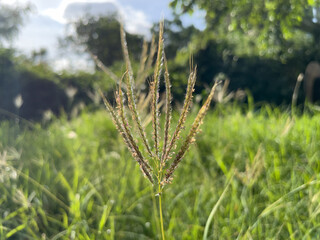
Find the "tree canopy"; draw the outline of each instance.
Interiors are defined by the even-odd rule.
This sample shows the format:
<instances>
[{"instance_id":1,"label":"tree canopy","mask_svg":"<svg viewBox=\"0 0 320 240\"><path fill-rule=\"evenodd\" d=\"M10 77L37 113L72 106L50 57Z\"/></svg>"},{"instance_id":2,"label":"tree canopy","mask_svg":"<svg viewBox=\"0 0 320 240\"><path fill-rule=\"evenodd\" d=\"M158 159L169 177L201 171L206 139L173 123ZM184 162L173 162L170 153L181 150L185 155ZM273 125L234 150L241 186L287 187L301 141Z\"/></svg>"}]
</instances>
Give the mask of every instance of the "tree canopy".
<instances>
[{"instance_id":1,"label":"tree canopy","mask_svg":"<svg viewBox=\"0 0 320 240\"><path fill-rule=\"evenodd\" d=\"M88 16L71 23L71 25L75 30L65 38L61 40L61 43L66 46L72 46L79 50L79 46L81 52L85 51L89 51L93 54L97 56L106 66L111 66L114 62L123 60L121 48L120 33L120 24L116 17L112 15L110 16L102 16L98 18L93 16ZM141 36L127 33L126 35L130 53L133 58L138 59L140 55L143 39Z\"/></svg>"},{"instance_id":2,"label":"tree canopy","mask_svg":"<svg viewBox=\"0 0 320 240\"><path fill-rule=\"evenodd\" d=\"M172 0L171 6L182 13L191 13L197 8L206 11L207 32L212 32L220 37L223 35L232 43L236 42L241 44L242 51L253 52L258 55L270 56L275 58L289 55L293 48L304 43L313 45L313 47L320 48L320 0L285 0L281 1L275 0L268 0L264 1L256 0L217 0L213 1L199 0Z\"/></svg>"},{"instance_id":3,"label":"tree canopy","mask_svg":"<svg viewBox=\"0 0 320 240\"><path fill-rule=\"evenodd\" d=\"M15 7L3 4L0 3L0 43L4 40L10 41L18 33L20 28L23 24L23 20L27 13L31 8L31 6L29 5L19 7Z\"/></svg>"}]
</instances>

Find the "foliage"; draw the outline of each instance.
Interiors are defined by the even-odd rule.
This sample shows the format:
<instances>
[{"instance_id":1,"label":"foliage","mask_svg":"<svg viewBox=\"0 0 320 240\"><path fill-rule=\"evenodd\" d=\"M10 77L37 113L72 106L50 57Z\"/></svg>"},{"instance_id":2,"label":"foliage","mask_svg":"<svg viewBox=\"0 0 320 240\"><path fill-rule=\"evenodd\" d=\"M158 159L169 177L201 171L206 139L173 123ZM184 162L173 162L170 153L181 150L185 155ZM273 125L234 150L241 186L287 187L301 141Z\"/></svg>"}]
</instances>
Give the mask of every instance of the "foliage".
<instances>
[{"instance_id":1,"label":"foliage","mask_svg":"<svg viewBox=\"0 0 320 240\"><path fill-rule=\"evenodd\" d=\"M295 53L287 54L285 62L284 60L253 54L240 54L237 49L237 45L241 45L241 41L233 44L223 39L215 38L211 34L201 33L190 43L189 48L193 53L193 58L194 62L198 67L199 80L196 86L196 94L203 95L207 92L207 87L219 74L223 73L226 78L230 80L229 91L236 91L240 89L248 91L252 94L256 102L263 103L269 103L278 105L290 103L293 91L298 75L305 72L305 68L310 61L319 59L319 55L305 43L296 48ZM173 72L171 76L173 84L173 94L180 99L183 95L181 89L184 83L184 76L183 72L187 70L188 52L179 51L169 70ZM299 93L299 104L303 103L305 95L302 87Z\"/></svg>"},{"instance_id":2,"label":"foliage","mask_svg":"<svg viewBox=\"0 0 320 240\"><path fill-rule=\"evenodd\" d=\"M60 107L65 105L67 100L63 90L55 83L57 79L56 75L52 73L46 65L36 66L29 62L22 56L19 57L15 56L15 51L11 49L0 49L0 65L2 66L0 69L0 109L7 111L4 113L14 114L27 119L41 119L43 111L49 109L57 115L60 111ZM15 99L20 99L20 103L15 103Z\"/></svg>"},{"instance_id":3,"label":"foliage","mask_svg":"<svg viewBox=\"0 0 320 240\"><path fill-rule=\"evenodd\" d=\"M249 90L256 102L266 102L279 105L282 104L288 104L291 100L294 86L299 73L304 71L305 62L301 59L289 59L287 63L282 63L281 61L255 56L237 56L234 52L233 47L221 42L209 41L202 50L201 48L195 55L194 58L195 63L199 66L199 77L202 81L202 83L208 84L221 72L225 74L228 79L230 79L229 91L235 91L238 89Z\"/></svg>"},{"instance_id":4,"label":"foliage","mask_svg":"<svg viewBox=\"0 0 320 240\"><path fill-rule=\"evenodd\" d=\"M224 190L226 179L236 172L229 189L215 214L208 233L208 239L273 239L290 239L316 238L319 234L319 179L319 114L297 116L293 122L288 115L277 108L273 109L267 106L257 112L230 105L217 108L207 116L207 120L203 125L203 133L198 136L197 144L192 146L179 170L176 174L175 183L168 188L164 197L165 206L164 212L166 235L169 239L201 239L211 210ZM58 120L45 129L38 124L28 130L17 126L13 123L2 122L0 128L0 173L2 183L0 187L1 217L0 224L1 240L12 234L11 238L36 239L155 239L159 237L154 192L141 175L138 167L130 157L112 122L103 110L93 114L84 112L80 117L69 122L64 119ZM178 121L179 112L173 112L174 123Z\"/></svg>"},{"instance_id":5,"label":"foliage","mask_svg":"<svg viewBox=\"0 0 320 240\"><path fill-rule=\"evenodd\" d=\"M226 1L208 1L202 0L198 1L190 0L173 0L170 5L183 12L192 12L195 7L199 8L206 11L207 32L211 32L220 37L226 38L230 41L236 38L236 42L241 44L246 43L246 48L244 49L248 53L253 51L257 54L270 57L277 58L281 57L289 51L295 51L294 46L298 43L308 42L309 46L313 46L319 50L320 22L320 1L316 0L304 1L300 0L296 1L278 1L274 0L266 1L249 1L245 0L237 1L230 0Z\"/></svg>"},{"instance_id":6,"label":"foliage","mask_svg":"<svg viewBox=\"0 0 320 240\"><path fill-rule=\"evenodd\" d=\"M116 62L122 60L121 46L120 35L120 24L116 18L117 17L112 15L97 18L93 16L88 16L77 21L69 25L74 28L74 34L70 34L64 39L60 40L62 46L70 46L77 49L81 52L88 51L95 55L107 66L111 66ZM142 37L137 35L127 33L127 39L129 47L130 52L132 56L135 60L138 60L140 55L143 41Z\"/></svg>"},{"instance_id":7,"label":"foliage","mask_svg":"<svg viewBox=\"0 0 320 240\"><path fill-rule=\"evenodd\" d=\"M50 114L59 115L64 111L68 116L75 115L85 106L92 106L99 103L101 99L96 92L97 85L105 91L109 91L114 84L113 80L106 76L100 72L90 73L83 72L73 73L64 72L59 74L54 72L45 61L38 61L38 59L33 57L30 59L23 55L19 55L16 50L10 49L0 48L0 114L0 118L18 116L28 120L43 120L45 113ZM16 105L15 100L20 98L20 104Z\"/></svg>"},{"instance_id":8,"label":"foliage","mask_svg":"<svg viewBox=\"0 0 320 240\"><path fill-rule=\"evenodd\" d=\"M27 5L19 7L15 7L6 5L7 4L0 3L0 43L4 41L5 40L12 40L12 38L18 34L19 28L23 25L23 21L27 13L31 10L31 6Z\"/></svg>"}]
</instances>

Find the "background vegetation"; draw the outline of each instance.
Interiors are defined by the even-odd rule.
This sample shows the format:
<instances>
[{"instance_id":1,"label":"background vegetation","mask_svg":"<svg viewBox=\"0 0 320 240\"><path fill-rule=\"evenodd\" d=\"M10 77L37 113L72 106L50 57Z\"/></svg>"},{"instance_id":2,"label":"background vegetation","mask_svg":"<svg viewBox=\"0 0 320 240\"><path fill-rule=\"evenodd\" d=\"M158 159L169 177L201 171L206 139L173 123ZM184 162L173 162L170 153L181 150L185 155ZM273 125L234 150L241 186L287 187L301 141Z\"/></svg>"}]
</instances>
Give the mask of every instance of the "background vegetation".
<instances>
[{"instance_id":1,"label":"background vegetation","mask_svg":"<svg viewBox=\"0 0 320 240\"><path fill-rule=\"evenodd\" d=\"M201 239L210 212L225 188L227 180L234 174L231 184L210 225L209 239L312 239L319 235L319 146L319 115L306 114L293 120L279 109L263 108L257 113L232 105L219 108L207 116L203 131L177 171L173 182L166 190L164 196L164 216L167 239ZM6 239L11 236L16 239L158 239L158 227L155 195L136 163L130 156L107 114L102 110L95 113L82 113L80 117L71 121L61 118L44 130L39 124L32 126L32 130L22 130L12 123L2 122L0 129L1 168L0 223L1 238Z\"/></svg>"},{"instance_id":2,"label":"background vegetation","mask_svg":"<svg viewBox=\"0 0 320 240\"><path fill-rule=\"evenodd\" d=\"M205 119L201 133L176 172L176 177L163 196L165 228L167 239L201 239L210 213L225 189L226 193L220 203L209 226L208 239L316 239L319 235L320 191L319 170L320 116L315 105L304 105L305 94L300 88L297 111L289 112L293 91L298 74L305 71L307 63L320 60L319 30L320 16L320 1L308 1L213 1L173 0L171 5L175 13L173 20L165 20L165 46L174 97L173 125L178 119L189 72L190 54L197 66L198 74L194 103L190 113L194 116L214 79L230 80L215 98L216 102ZM155 193L141 174L137 165L124 145L107 113L103 110L97 88L101 88L113 103L116 79L126 70L122 58L118 22L115 16L96 17L92 16L69 23L76 31L60 40L60 47L81 53L85 51L97 56L114 75L107 75L97 67L93 72L73 71L55 72L47 61L45 49L36 50L28 57L8 45L17 34L30 10L30 6L11 8L0 3L0 239L160 239ZM206 29L201 31L191 26L183 26L180 16L199 8L206 12ZM144 37L127 34L129 50L135 72L138 72ZM146 92L149 84L139 84L140 95ZM151 30L156 36L160 26L156 23ZM161 92L165 85L160 85Z\"/></svg>"}]
</instances>

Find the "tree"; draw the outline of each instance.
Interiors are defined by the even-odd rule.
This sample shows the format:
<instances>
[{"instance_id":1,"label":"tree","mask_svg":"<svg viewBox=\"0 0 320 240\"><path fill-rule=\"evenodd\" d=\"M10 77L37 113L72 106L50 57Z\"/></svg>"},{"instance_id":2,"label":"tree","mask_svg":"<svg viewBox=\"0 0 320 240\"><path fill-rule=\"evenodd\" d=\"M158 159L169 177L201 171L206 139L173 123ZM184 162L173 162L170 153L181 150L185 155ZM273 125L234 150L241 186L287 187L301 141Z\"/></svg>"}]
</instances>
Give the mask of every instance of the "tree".
<instances>
[{"instance_id":1,"label":"tree","mask_svg":"<svg viewBox=\"0 0 320 240\"><path fill-rule=\"evenodd\" d=\"M12 38L16 36L19 31L19 29L23 24L24 17L25 17L27 13L31 10L31 6L29 5L24 6L20 7L14 7L3 4L0 3L0 42L4 41L4 40L8 41L12 40Z\"/></svg>"},{"instance_id":2,"label":"tree","mask_svg":"<svg viewBox=\"0 0 320 240\"><path fill-rule=\"evenodd\" d=\"M105 16L97 18L92 16L88 16L70 24L74 29L74 34L70 34L64 39L60 40L61 45L68 46L72 46L81 52L85 51L89 51L93 54L97 56L106 66L110 66L117 61L121 61L123 59L121 47L120 34L120 23L116 20L116 16ZM127 33L127 41L129 46L129 50L131 55L134 59L138 59L140 55L143 41L143 37L136 35Z\"/></svg>"},{"instance_id":3,"label":"tree","mask_svg":"<svg viewBox=\"0 0 320 240\"><path fill-rule=\"evenodd\" d=\"M206 11L207 32L214 32L215 36L223 37L234 43L235 41L242 44L241 51L246 50L246 55L250 50L254 54L277 58L286 58L292 51L292 49L305 43L310 45L311 44L318 49L320 48L320 0L285 0L281 1L275 0L267 0L263 1L259 0L217 0L213 1L201 0L173 0L170 5L178 11L180 8L182 14L187 12L192 13L196 7ZM244 50L243 46L247 47Z\"/></svg>"}]
</instances>

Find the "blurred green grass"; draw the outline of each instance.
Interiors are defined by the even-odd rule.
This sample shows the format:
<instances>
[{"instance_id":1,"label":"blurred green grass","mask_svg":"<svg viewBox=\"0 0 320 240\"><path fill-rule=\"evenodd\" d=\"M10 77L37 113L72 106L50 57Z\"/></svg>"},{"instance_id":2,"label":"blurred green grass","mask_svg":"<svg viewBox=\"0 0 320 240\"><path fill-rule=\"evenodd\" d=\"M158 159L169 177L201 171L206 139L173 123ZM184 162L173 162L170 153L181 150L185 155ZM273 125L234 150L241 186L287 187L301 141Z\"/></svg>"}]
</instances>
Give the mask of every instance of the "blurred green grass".
<instances>
[{"instance_id":1,"label":"blurred green grass","mask_svg":"<svg viewBox=\"0 0 320 240\"><path fill-rule=\"evenodd\" d=\"M210 225L208 239L316 239L320 234L320 182L318 178L320 170L320 114L305 114L297 117L292 120L287 112L266 106L255 112L251 110L244 110L235 105L217 108L209 113L204 122L201 133L181 164L171 185L167 187L164 196L164 218L167 239L202 239L205 225L211 211L225 188L227 181L233 176L231 183ZM92 113L83 112L78 118L68 121L64 118L58 119L45 128L38 124L29 129L23 128L15 123L1 122L0 129L0 239L158 239L159 225L156 208L156 198L152 189L141 175L139 168L126 149L106 111Z\"/></svg>"}]
</instances>

